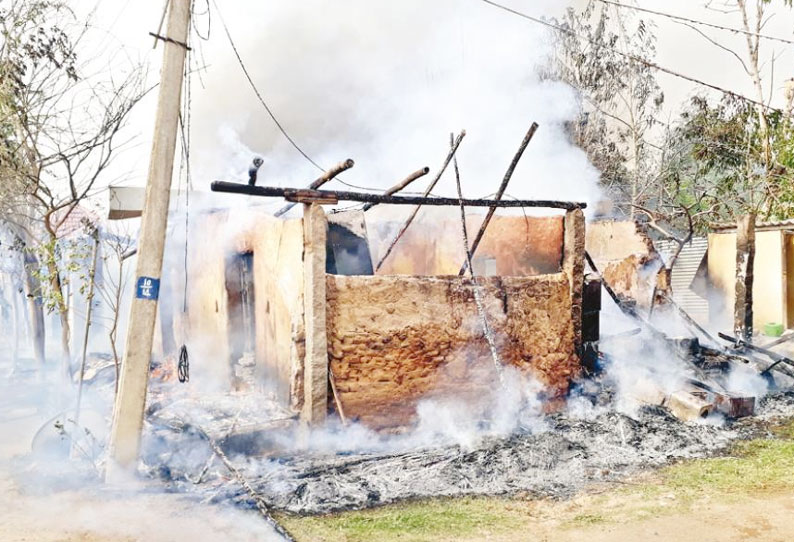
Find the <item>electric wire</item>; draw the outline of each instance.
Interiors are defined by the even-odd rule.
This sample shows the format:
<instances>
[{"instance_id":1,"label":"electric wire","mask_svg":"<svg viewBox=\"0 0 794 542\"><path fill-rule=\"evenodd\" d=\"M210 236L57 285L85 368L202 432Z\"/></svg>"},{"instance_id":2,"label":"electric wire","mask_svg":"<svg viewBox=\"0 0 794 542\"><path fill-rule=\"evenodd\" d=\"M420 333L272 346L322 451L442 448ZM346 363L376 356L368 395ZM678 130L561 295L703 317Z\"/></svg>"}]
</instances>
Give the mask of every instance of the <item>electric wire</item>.
<instances>
[{"instance_id":1,"label":"electric wire","mask_svg":"<svg viewBox=\"0 0 794 542\"><path fill-rule=\"evenodd\" d=\"M182 109L179 114L180 135L182 151L182 159L180 165L180 175L179 186L180 192L182 185L182 173L184 169L185 185L185 207L183 271L184 276L183 285L183 298L182 311L184 319L187 312L187 299L189 275L188 265L189 249L189 215L190 193L192 189L192 179L190 163L191 133L191 113L192 105L191 82L191 72L192 50L188 48L186 54L186 59L183 78L184 86ZM180 348L177 367L177 375L180 382L185 383L189 381L189 355L186 345L182 344ZM191 11L195 6L195 0L191 4ZM203 37L196 31L199 38L204 41ZM193 37L189 35L188 42ZM209 3L207 11L209 13Z\"/></svg>"},{"instance_id":2,"label":"electric wire","mask_svg":"<svg viewBox=\"0 0 794 542\"><path fill-rule=\"evenodd\" d=\"M284 126L275 115L272 109L265 100L252 78L242 58L215 0L211 0L216 11L222 27L237 60L251 88L273 122L281 133L294 148L311 164L320 171L325 172L327 168L324 168L304 151L287 131ZM346 181L337 176L334 180L348 187L373 192L380 192L381 190L376 188L360 186Z\"/></svg>"},{"instance_id":3,"label":"electric wire","mask_svg":"<svg viewBox=\"0 0 794 542\"><path fill-rule=\"evenodd\" d=\"M596 47L608 49L629 60L655 70L696 84L769 110L777 112L783 111L738 93L661 66L655 63L635 55L621 51L619 49L578 34L569 28L527 14L491 0L479 0L491 6L525 19L587 42Z\"/></svg>"},{"instance_id":4,"label":"electric wire","mask_svg":"<svg viewBox=\"0 0 794 542\"><path fill-rule=\"evenodd\" d=\"M790 45L794 45L794 40L787 39L758 33L736 28L719 25L672 14L657 11L637 6L625 4L610 0L594 0L601 3L627 9L646 13L671 19L673 20L730 32L747 36L774 41Z\"/></svg>"},{"instance_id":5,"label":"electric wire","mask_svg":"<svg viewBox=\"0 0 794 542\"><path fill-rule=\"evenodd\" d=\"M191 25L195 32L198 37L203 41L209 41L211 33L212 23L209 0L206 0L206 10L198 14L195 10L195 0L193 0L193 6L191 20ZM202 35L200 31L196 22L196 15L207 15L207 22L206 35Z\"/></svg>"},{"instance_id":6,"label":"electric wire","mask_svg":"<svg viewBox=\"0 0 794 542\"><path fill-rule=\"evenodd\" d=\"M265 100L255 84L241 57L236 45L215 0L211 0L230 45L239 64L249 84L260 102L274 123L282 134L289 142L304 158L322 172L326 170L310 157L296 142L289 134L275 115L270 107Z\"/></svg>"}]
</instances>

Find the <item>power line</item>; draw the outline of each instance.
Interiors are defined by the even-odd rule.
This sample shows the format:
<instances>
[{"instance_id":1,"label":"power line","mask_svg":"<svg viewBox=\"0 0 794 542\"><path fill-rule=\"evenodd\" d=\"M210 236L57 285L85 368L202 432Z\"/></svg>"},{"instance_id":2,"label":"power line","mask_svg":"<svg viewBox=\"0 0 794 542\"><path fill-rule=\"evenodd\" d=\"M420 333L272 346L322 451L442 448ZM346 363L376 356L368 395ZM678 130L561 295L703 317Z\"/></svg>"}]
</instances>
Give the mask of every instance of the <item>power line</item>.
<instances>
[{"instance_id":1,"label":"power line","mask_svg":"<svg viewBox=\"0 0 794 542\"><path fill-rule=\"evenodd\" d=\"M672 14L655 11L650 9L637 6L629 5L610 0L595 0L601 3L654 15L668 18L674 20L726 31L738 34L794 45L794 40L790 40L783 38L761 34L741 29L719 25Z\"/></svg>"},{"instance_id":2,"label":"power line","mask_svg":"<svg viewBox=\"0 0 794 542\"><path fill-rule=\"evenodd\" d=\"M238 62L245 76L258 99L263 106L274 123L282 134L290 143L302 156L319 170L324 172L325 170L305 152L301 148L288 133L276 117L271 109L260 93L248 71L241 57L228 28L215 0L211 0L218 15L218 17Z\"/></svg>"},{"instance_id":3,"label":"power line","mask_svg":"<svg viewBox=\"0 0 794 542\"><path fill-rule=\"evenodd\" d=\"M615 53L633 62L638 63L650 68L719 92L721 93L776 112L782 112L781 110L735 92L701 80L686 75L664 67L632 54L626 53L587 37L583 37L568 28L550 22L527 14L490 0L481 0L482 2L505 11L536 23L553 29L557 31L588 42L595 47L601 47L611 50Z\"/></svg>"},{"instance_id":4,"label":"power line","mask_svg":"<svg viewBox=\"0 0 794 542\"><path fill-rule=\"evenodd\" d=\"M289 134L277 118L262 96L252 79L241 57L228 28L215 0L211 0L217 12L222 26L236 57L239 64L255 94L281 133L298 152L309 162L319 170L324 172L327 170L321 166L306 153ZM334 180L348 187L369 191L380 191L369 187L365 187L352 184L345 181L338 176Z\"/></svg>"}]
</instances>

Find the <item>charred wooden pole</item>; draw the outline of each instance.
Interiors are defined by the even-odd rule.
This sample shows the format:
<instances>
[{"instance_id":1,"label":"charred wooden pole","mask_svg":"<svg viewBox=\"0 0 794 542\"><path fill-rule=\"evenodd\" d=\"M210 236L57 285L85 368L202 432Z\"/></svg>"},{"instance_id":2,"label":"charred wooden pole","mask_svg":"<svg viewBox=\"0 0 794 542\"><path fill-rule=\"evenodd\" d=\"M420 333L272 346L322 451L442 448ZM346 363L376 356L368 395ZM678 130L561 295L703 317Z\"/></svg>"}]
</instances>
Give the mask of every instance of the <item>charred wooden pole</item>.
<instances>
[{"instance_id":1,"label":"charred wooden pole","mask_svg":"<svg viewBox=\"0 0 794 542\"><path fill-rule=\"evenodd\" d=\"M495 197L496 201L501 201L502 198L511 179L515 169L523 154L538 128L538 124L533 122L508 168L508 169L498 190ZM473 257L484 235L485 231L496 211L496 207L491 207L488 212L471 246L469 256ZM463 276L467 268L468 262L464 262L459 272L459 276Z\"/></svg>"},{"instance_id":2,"label":"charred wooden pole","mask_svg":"<svg viewBox=\"0 0 794 542\"><path fill-rule=\"evenodd\" d=\"M342 404L340 395L337 388L335 379L329 363L328 376L329 384L333 397L334 403L336 407L337 413L343 426L347 426L348 422L344 412L343 404Z\"/></svg>"},{"instance_id":3,"label":"charred wooden pole","mask_svg":"<svg viewBox=\"0 0 794 542\"><path fill-rule=\"evenodd\" d=\"M485 307L480 288L471 263L471 253L469 249L469 243L465 212L465 208L458 166L456 157L453 162L460 209L463 245L464 250L467 257L468 267L472 283L473 293L476 306L481 322L484 334L490 350L494 367L503 388L506 386L503 367L498 352L494 335L486 314ZM453 134L450 134L450 143L454 146Z\"/></svg>"},{"instance_id":4,"label":"charred wooden pole","mask_svg":"<svg viewBox=\"0 0 794 542\"><path fill-rule=\"evenodd\" d=\"M603 276L598 269L594 261L587 251L585 251L584 256L586 261L590 268L602 278L602 284L604 288L615 303L621 310L623 313L629 316L637 316L635 311L626 306L609 284L603 277Z\"/></svg>"},{"instance_id":5,"label":"charred wooden pole","mask_svg":"<svg viewBox=\"0 0 794 542\"><path fill-rule=\"evenodd\" d=\"M755 254L755 214L748 214L743 216L738 220L736 238L736 272L734 318L734 328L735 336L746 341L751 341L753 334L753 269Z\"/></svg>"},{"instance_id":6,"label":"charred wooden pole","mask_svg":"<svg viewBox=\"0 0 794 542\"><path fill-rule=\"evenodd\" d=\"M669 294L664 293L662 296L690 326L699 332L713 343L713 344L718 345L719 343L712 335L687 313Z\"/></svg>"},{"instance_id":7,"label":"charred wooden pole","mask_svg":"<svg viewBox=\"0 0 794 542\"><path fill-rule=\"evenodd\" d=\"M425 167L412 173L402 181L387 190L384 194L385 195L389 196L401 191L415 181L429 173L429 167ZM373 207L378 203L368 203L363 208L364 213Z\"/></svg>"},{"instance_id":8,"label":"charred wooden pole","mask_svg":"<svg viewBox=\"0 0 794 542\"><path fill-rule=\"evenodd\" d=\"M193 426L206 438L210 448L216 457L220 460L240 486L247 492L252 499L257 509L265 520L278 535L288 542L295 542L295 538L274 518L267 504L261 495L255 490L250 482L246 479L238 468L231 462L222 449L209 435L206 431L199 427Z\"/></svg>"},{"instance_id":9,"label":"charred wooden pole","mask_svg":"<svg viewBox=\"0 0 794 542\"><path fill-rule=\"evenodd\" d=\"M753 345L750 341L742 339L741 337L732 337L726 334L718 333L719 337L733 344L734 350L743 350L753 352L764 355L772 359L773 363L764 368L759 374L769 374L773 369L794 379L794 370L791 369L794 367L794 360L788 358L766 348ZM758 363L757 358L750 358Z\"/></svg>"},{"instance_id":10,"label":"charred wooden pole","mask_svg":"<svg viewBox=\"0 0 794 542\"><path fill-rule=\"evenodd\" d=\"M309 185L309 189L314 190L325 184L343 172L353 167L355 162L351 159L347 159L346 161L338 163ZM294 207L297 203L290 203L275 213L276 218L285 214Z\"/></svg>"},{"instance_id":11,"label":"charred wooden pole","mask_svg":"<svg viewBox=\"0 0 794 542\"><path fill-rule=\"evenodd\" d=\"M289 201L302 203L335 204L341 201L348 201L396 205L459 206L459 198L411 196L401 196L343 191L315 190L258 186L250 186L246 184L220 181L216 181L211 184L211 190L215 192L233 193L265 197L285 198ZM499 208L549 208L566 210L583 209L587 207L587 203L555 200L504 200L498 201L491 199L463 199L465 207L488 207L495 206Z\"/></svg>"},{"instance_id":12,"label":"charred wooden pole","mask_svg":"<svg viewBox=\"0 0 794 542\"><path fill-rule=\"evenodd\" d=\"M437 184L456 152L466 134L464 129L455 140L441 168L434 179L426 189L423 196L426 198ZM393 250L395 246L410 226L421 208L422 203L419 203L413 211L401 229L393 240L376 266L376 270L379 270Z\"/></svg>"}]
</instances>

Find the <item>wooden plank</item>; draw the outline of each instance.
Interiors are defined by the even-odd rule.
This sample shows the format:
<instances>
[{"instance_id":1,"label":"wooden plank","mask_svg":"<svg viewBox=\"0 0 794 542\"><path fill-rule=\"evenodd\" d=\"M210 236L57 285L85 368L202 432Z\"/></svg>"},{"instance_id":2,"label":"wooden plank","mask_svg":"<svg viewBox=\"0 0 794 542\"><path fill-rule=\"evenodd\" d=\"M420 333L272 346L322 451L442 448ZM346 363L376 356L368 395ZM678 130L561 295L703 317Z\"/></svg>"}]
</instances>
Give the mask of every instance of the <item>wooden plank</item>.
<instances>
[{"instance_id":1,"label":"wooden plank","mask_svg":"<svg viewBox=\"0 0 794 542\"><path fill-rule=\"evenodd\" d=\"M351 158L337 164L311 183L305 192L313 191L331 180L344 171L348 170L354 166L354 162ZM299 200L289 200L294 202L287 205L278 211L275 216L279 217L285 214L295 206ZM331 203L337 203L335 200ZM296 192L304 192L299 190Z\"/></svg>"}]
</instances>

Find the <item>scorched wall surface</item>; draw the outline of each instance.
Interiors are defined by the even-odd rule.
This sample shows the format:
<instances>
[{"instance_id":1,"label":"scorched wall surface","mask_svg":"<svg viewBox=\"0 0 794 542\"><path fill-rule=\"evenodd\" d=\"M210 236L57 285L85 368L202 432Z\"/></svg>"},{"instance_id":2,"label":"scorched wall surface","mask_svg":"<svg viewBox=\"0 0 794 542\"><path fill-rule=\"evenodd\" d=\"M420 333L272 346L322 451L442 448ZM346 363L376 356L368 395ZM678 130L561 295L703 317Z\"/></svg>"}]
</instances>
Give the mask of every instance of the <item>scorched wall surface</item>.
<instances>
[{"instance_id":1,"label":"scorched wall surface","mask_svg":"<svg viewBox=\"0 0 794 542\"><path fill-rule=\"evenodd\" d=\"M489 396L499 383L477 311L470 279L455 277L375 276L343 276L327 275L327 320L329 361L345 416L377 429L403 428L414 420L420 399L447 395L474 401ZM570 381L581 369L575 350L569 284L567 275L560 273L530 277L480 277L489 323L494 331L502 362L538 379L545 387L550 397L558 397L567 393Z\"/></svg>"},{"instance_id":2,"label":"scorched wall surface","mask_svg":"<svg viewBox=\"0 0 794 542\"><path fill-rule=\"evenodd\" d=\"M487 274L499 276L522 276L555 273L561 271L563 236L563 216L533 217L495 215L489 226L478 248L475 258L475 270L479 259L492 259L494 264L492 272L477 271L479 275ZM444 214L438 211L431 213L425 210L434 220L427 218L406 231L394 250L376 273L380 275L425 275L432 276L457 274L465 259L461 234L460 216L444 219ZM381 224L372 219L368 228L371 248L376 256L384 254L401 223ZM485 216L473 214L467 217L467 225L472 241ZM385 225L393 226L384 229Z\"/></svg>"}]
</instances>

